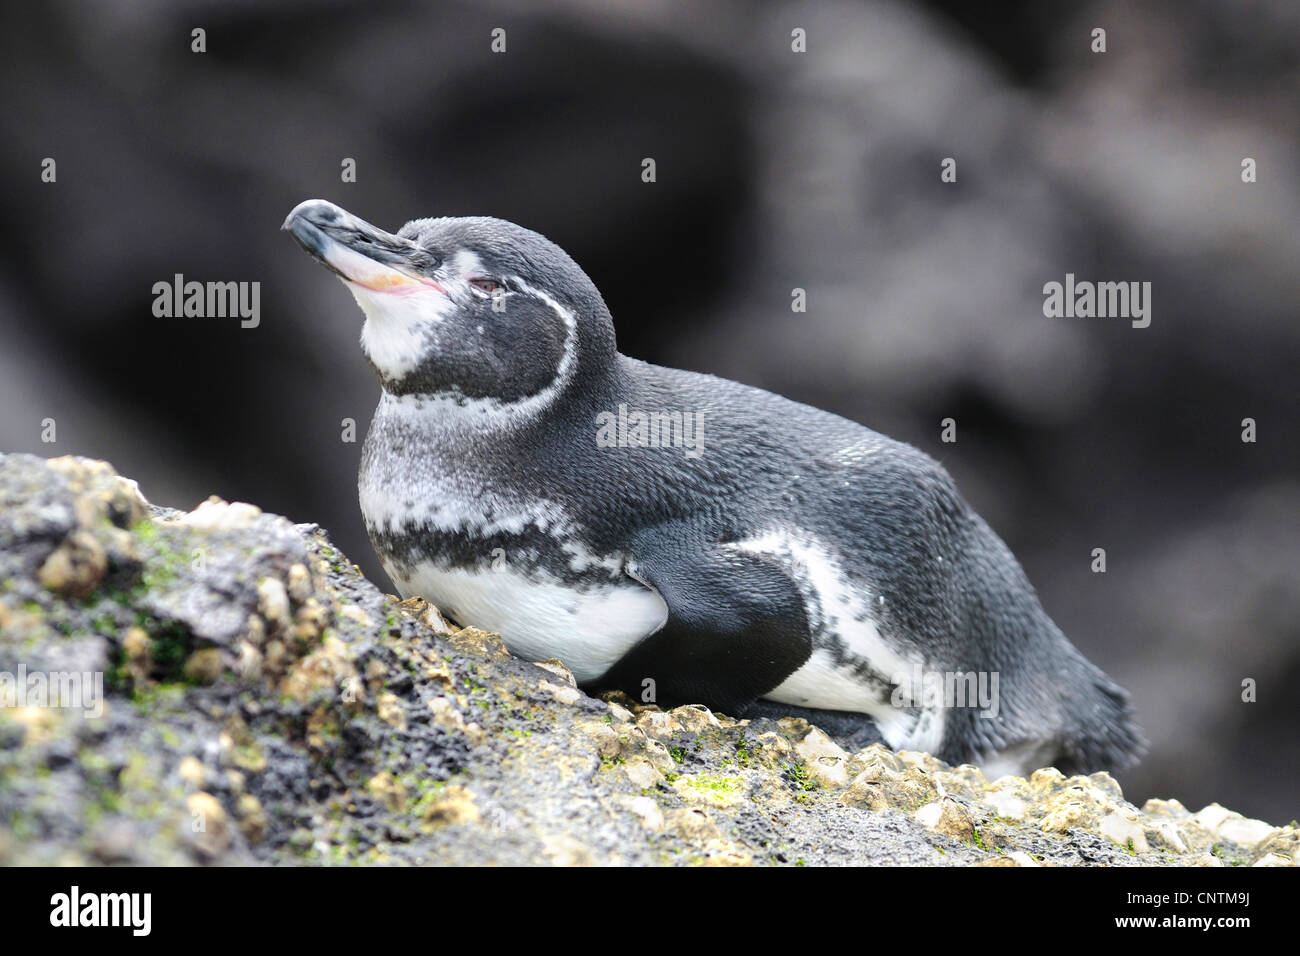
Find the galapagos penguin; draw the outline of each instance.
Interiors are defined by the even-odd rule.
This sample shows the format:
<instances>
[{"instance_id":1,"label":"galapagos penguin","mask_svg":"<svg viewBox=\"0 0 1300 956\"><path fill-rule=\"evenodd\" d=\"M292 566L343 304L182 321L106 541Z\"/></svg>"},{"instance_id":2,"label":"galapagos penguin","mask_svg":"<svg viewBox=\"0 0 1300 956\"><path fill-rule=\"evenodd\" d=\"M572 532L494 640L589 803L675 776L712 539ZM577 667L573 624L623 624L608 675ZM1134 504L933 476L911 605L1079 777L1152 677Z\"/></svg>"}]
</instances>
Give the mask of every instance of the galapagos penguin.
<instances>
[{"instance_id":1,"label":"galapagos penguin","mask_svg":"<svg viewBox=\"0 0 1300 956\"><path fill-rule=\"evenodd\" d=\"M283 225L306 251L342 279L364 314L360 345L382 388L363 447L358 496L371 542L400 594L427 598L454 619L498 632L512 652L528 660L561 659L584 687L616 689L663 704L701 703L736 716L798 713L851 740L930 752L949 763L974 762L994 774L1054 765L1067 773L1120 768L1135 760L1144 745L1125 692L1079 653L1049 618L1012 552L962 498L942 466L922 452L849 420L734 381L646 364L618 353L611 314L592 281L564 251L541 235L504 220L478 217L416 219L392 235L323 200L308 200L292 210Z\"/></svg>"}]
</instances>

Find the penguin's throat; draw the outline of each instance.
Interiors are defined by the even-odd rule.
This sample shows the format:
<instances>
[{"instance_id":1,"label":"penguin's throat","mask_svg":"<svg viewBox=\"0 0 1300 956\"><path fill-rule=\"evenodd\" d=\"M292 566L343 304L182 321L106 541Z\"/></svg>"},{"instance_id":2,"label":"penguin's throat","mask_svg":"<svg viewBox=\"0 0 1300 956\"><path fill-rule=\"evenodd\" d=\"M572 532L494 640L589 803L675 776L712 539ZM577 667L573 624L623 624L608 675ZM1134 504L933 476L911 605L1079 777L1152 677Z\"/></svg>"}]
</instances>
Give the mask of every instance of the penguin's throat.
<instances>
[{"instance_id":1,"label":"penguin's throat","mask_svg":"<svg viewBox=\"0 0 1300 956\"><path fill-rule=\"evenodd\" d=\"M461 434L477 445L497 433L504 437L516 433L519 427L535 422L544 411L561 401L568 388L568 382L556 379L531 395L508 397L470 394L454 383L440 388L412 387L410 382L392 383L380 374L381 392L375 420L399 423L411 433L444 439Z\"/></svg>"}]
</instances>

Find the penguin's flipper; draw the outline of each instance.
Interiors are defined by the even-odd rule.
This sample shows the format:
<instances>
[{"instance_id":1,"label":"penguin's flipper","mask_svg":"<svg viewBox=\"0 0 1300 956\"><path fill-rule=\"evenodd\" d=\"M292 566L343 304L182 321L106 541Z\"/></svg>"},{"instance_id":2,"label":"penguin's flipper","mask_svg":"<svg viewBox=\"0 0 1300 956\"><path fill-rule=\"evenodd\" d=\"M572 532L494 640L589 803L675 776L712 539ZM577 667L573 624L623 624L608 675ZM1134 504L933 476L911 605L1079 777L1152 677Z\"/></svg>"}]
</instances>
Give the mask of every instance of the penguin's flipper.
<instances>
[{"instance_id":1,"label":"penguin's flipper","mask_svg":"<svg viewBox=\"0 0 1300 956\"><path fill-rule=\"evenodd\" d=\"M654 701L669 706L696 702L733 715L781 683L810 658L812 647L811 634L802 596L786 572L762 557L692 535L663 530L642 537L631 550L628 575L659 592L669 608L664 626L639 642L596 683L623 690L636 699L649 701L645 692L653 687Z\"/></svg>"}]
</instances>

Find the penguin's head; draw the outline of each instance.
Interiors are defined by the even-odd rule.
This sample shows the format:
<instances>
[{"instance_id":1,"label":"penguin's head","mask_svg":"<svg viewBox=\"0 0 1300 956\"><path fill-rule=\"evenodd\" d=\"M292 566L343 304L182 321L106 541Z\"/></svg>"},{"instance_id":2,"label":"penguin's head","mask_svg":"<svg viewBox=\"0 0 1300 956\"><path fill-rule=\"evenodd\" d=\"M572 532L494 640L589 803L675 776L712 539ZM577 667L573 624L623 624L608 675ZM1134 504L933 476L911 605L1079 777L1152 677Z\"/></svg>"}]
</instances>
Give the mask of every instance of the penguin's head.
<instances>
[{"instance_id":1,"label":"penguin's head","mask_svg":"<svg viewBox=\"0 0 1300 956\"><path fill-rule=\"evenodd\" d=\"M418 219L407 223L397 234L388 233L323 200L309 200L296 206L283 225L306 251L342 279L365 314L360 346L385 390L393 395L443 399L487 411L509 411L547 403L579 378L597 374L615 353L613 327L607 308L591 280L565 252L544 237L505 220L483 217Z\"/></svg>"}]
</instances>

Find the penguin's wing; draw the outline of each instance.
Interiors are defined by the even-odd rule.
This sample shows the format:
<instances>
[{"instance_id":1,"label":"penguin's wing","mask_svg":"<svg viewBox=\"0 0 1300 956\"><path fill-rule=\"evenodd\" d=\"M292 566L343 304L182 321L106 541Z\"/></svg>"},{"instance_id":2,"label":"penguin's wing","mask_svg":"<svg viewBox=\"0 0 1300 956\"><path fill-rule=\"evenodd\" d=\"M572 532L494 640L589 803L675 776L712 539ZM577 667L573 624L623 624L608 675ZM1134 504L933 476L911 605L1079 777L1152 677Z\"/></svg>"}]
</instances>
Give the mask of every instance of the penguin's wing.
<instances>
[{"instance_id":1,"label":"penguin's wing","mask_svg":"<svg viewBox=\"0 0 1300 956\"><path fill-rule=\"evenodd\" d=\"M653 686L656 702L671 704L700 703L732 715L777 686L809 659L813 645L804 601L795 584L782 569L764 558L706 538L680 526L657 528L638 537L629 549L628 575L658 592L669 608L666 624L631 648L597 684L626 690L634 699L646 700L645 691Z\"/></svg>"}]
</instances>

